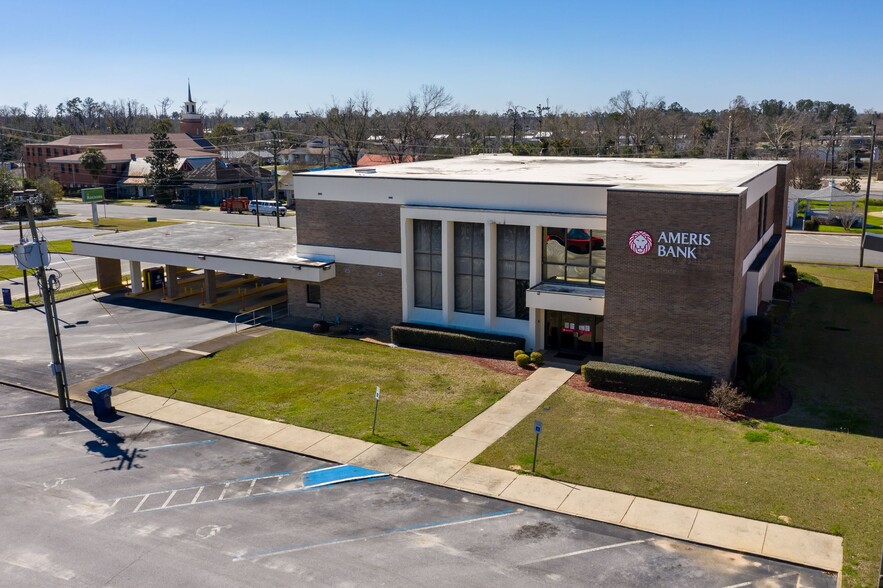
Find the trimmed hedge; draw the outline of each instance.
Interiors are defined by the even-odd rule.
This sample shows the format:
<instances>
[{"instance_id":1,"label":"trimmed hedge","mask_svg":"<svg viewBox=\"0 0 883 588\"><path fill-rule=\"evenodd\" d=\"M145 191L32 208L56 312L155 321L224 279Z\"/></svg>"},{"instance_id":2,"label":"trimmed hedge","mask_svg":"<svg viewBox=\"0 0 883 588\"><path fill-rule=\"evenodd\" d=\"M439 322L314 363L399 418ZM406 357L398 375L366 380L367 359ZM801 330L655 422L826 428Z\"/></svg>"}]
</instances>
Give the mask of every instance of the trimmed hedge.
<instances>
[{"instance_id":1,"label":"trimmed hedge","mask_svg":"<svg viewBox=\"0 0 883 588\"><path fill-rule=\"evenodd\" d=\"M662 372L634 366L594 361L590 361L582 366L582 374L589 385L599 389L648 395L668 395L704 401L712 385L712 379L701 376Z\"/></svg>"},{"instance_id":2,"label":"trimmed hedge","mask_svg":"<svg viewBox=\"0 0 883 588\"><path fill-rule=\"evenodd\" d=\"M775 282L773 286L773 298L783 300L792 300L794 289L794 285L789 281L781 280ZM795 281L796 279L796 273L795 275Z\"/></svg>"},{"instance_id":3,"label":"trimmed hedge","mask_svg":"<svg viewBox=\"0 0 883 588\"><path fill-rule=\"evenodd\" d=\"M753 315L746 318L746 330L743 339L748 342L760 345L767 342L772 337L772 321L768 316L762 315Z\"/></svg>"},{"instance_id":4,"label":"trimmed hedge","mask_svg":"<svg viewBox=\"0 0 883 588\"><path fill-rule=\"evenodd\" d=\"M525 346L525 338L479 333L404 323L391 327L391 342L401 347L415 347L475 355L482 355L501 358L513 358L516 350L522 350Z\"/></svg>"}]
</instances>

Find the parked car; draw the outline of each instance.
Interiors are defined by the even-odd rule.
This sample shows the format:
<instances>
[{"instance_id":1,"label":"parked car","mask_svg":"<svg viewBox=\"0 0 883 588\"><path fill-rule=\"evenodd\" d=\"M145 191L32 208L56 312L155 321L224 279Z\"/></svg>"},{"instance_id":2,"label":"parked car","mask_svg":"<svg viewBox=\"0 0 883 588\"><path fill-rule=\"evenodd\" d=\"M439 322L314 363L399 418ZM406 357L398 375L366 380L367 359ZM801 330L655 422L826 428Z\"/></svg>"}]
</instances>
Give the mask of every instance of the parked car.
<instances>
[{"instance_id":1,"label":"parked car","mask_svg":"<svg viewBox=\"0 0 883 588\"><path fill-rule=\"evenodd\" d=\"M602 238L590 235L589 231L584 229L570 229L566 230L562 228L547 228L547 240L554 240L564 247L566 245L568 252L579 254L585 254L592 250L600 250L604 248L604 241Z\"/></svg>"},{"instance_id":2,"label":"parked car","mask_svg":"<svg viewBox=\"0 0 883 588\"><path fill-rule=\"evenodd\" d=\"M229 213L237 212L238 214L242 214L242 212L250 210L249 207L249 199L244 197L230 197L221 201L220 206L220 211Z\"/></svg>"},{"instance_id":3,"label":"parked car","mask_svg":"<svg viewBox=\"0 0 883 588\"><path fill-rule=\"evenodd\" d=\"M265 200L261 200L255 201L253 200L249 202L248 209L254 215L259 213L263 215L281 216L285 216L287 212L286 206L281 203L277 205L275 201Z\"/></svg>"}]
</instances>

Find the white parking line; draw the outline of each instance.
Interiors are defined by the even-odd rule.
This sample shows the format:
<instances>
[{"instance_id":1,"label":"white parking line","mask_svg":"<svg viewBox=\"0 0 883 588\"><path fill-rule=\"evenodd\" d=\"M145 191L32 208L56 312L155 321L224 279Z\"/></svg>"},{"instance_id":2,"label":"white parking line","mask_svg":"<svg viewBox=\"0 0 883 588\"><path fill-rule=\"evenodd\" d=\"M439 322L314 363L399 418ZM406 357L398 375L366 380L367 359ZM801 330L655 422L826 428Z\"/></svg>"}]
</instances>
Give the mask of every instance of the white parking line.
<instances>
[{"instance_id":1,"label":"white parking line","mask_svg":"<svg viewBox=\"0 0 883 588\"><path fill-rule=\"evenodd\" d=\"M152 494L149 493L144 495L142 499L137 506L133 511L134 512L138 512L141 507L147 500Z\"/></svg>"},{"instance_id":2,"label":"white parking line","mask_svg":"<svg viewBox=\"0 0 883 588\"><path fill-rule=\"evenodd\" d=\"M37 415L53 413L62 411L59 409L55 409L53 410L39 411L35 412L21 413L9 415L4 415L0 416L0 419L11 418L16 417Z\"/></svg>"},{"instance_id":3,"label":"white parking line","mask_svg":"<svg viewBox=\"0 0 883 588\"><path fill-rule=\"evenodd\" d=\"M655 541L654 537L648 539L631 541L581 550L543 558L527 562L521 565L530 565L574 556L589 553L622 547Z\"/></svg>"},{"instance_id":4,"label":"white parking line","mask_svg":"<svg viewBox=\"0 0 883 588\"><path fill-rule=\"evenodd\" d=\"M165 508L170 502L177 492L177 490L173 490L160 508Z\"/></svg>"},{"instance_id":5,"label":"white parking line","mask_svg":"<svg viewBox=\"0 0 883 588\"><path fill-rule=\"evenodd\" d=\"M790 576L797 575L799 574L799 572L793 571L758 579L759 580L750 581L737 584L730 585L723 588L743 588L754 585L759 582L767 582L771 580L779 579Z\"/></svg>"}]
</instances>

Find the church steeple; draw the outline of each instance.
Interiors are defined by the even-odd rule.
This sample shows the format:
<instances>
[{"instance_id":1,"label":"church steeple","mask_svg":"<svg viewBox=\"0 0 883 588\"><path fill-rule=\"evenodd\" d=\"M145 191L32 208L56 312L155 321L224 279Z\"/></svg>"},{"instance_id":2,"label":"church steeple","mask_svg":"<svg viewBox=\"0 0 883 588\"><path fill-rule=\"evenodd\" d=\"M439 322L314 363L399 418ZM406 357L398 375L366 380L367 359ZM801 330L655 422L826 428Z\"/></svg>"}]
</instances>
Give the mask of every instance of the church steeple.
<instances>
[{"instance_id":1,"label":"church steeple","mask_svg":"<svg viewBox=\"0 0 883 588\"><path fill-rule=\"evenodd\" d=\"M201 137L203 134L203 121L201 116L196 109L196 104L192 99L191 86L188 78L188 94L187 99L184 104L185 109L180 126L181 131L192 137Z\"/></svg>"}]
</instances>

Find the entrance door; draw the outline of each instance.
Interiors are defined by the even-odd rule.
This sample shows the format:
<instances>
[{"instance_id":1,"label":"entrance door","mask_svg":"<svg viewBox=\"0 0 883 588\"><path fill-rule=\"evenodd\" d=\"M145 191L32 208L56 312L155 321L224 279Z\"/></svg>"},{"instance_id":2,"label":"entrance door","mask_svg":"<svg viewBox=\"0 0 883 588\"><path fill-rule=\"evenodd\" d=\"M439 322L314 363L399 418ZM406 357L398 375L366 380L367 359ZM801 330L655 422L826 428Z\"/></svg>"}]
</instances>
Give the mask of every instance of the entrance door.
<instances>
[{"instance_id":1,"label":"entrance door","mask_svg":"<svg viewBox=\"0 0 883 588\"><path fill-rule=\"evenodd\" d=\"M555 349L565 351L569 350L597 355L601 353L603 316L546 310L545 315L545 332L546 336L545 347L549 349Z\"/></svg>"}]
</instances>

